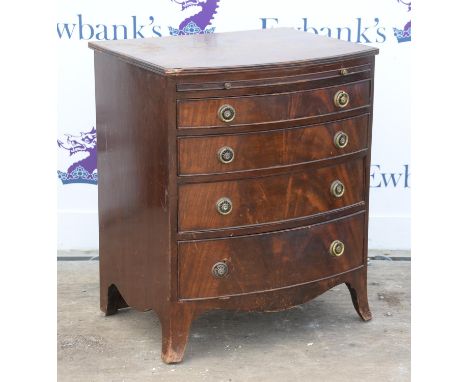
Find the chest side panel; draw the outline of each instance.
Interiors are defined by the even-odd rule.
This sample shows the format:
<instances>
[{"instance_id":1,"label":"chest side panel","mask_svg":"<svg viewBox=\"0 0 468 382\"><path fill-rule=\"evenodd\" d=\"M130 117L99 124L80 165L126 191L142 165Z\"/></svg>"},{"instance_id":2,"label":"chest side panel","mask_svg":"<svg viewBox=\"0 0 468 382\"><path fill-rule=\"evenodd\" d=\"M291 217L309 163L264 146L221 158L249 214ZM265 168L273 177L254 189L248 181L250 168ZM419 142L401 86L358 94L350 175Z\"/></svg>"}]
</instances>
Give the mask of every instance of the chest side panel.
<instances>
[{"instance_id":1,"label":"chest side panel","mask_svg":"<svg viewBox=\"0 0 468 382\"><path fill-rule=\"evenodd\" d=\"M98 158L99 186L98 191L101 288L107 288L109 284L115 284L128 304L143 310L154 306L155 301L168 293L170 273L169 266L170 236L169 231L170 218L169 213L170 207L168 195L169 179L168 161L169 155L168 146L166 102L166 82L164 77L124 62L107 54L95 52L95 63Z\"/></svg>"}]
</instances>

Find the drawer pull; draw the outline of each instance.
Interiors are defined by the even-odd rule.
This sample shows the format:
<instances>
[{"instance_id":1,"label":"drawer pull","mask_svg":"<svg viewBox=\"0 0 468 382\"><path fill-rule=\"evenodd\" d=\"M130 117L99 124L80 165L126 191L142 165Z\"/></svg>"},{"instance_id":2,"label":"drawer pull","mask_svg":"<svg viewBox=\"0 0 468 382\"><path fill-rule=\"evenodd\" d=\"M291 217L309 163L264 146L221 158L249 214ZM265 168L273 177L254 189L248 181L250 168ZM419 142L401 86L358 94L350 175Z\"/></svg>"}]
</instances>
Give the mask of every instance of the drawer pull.
<instances>
[{"instance_id":1,"label":"drawer pull","mask_svg":"<svg viewBox=\"0 0 468 382\"><path fill-rule=\"evenodd\" d=\"M337 92L334 97L334 102L335 106L342 108L346 107L349 103L350 99L348 93L342 90L341 90Z\"/></svg>"},{"instance_id":2,"label":"drawer pull","mask_svg":"<svg viewBox=\"0 0 468 382\"><path fill-rule=\"evenodd\" d=\"M228 90L228 88L229 90L232 86L230 82L225 82L224 85L224 89Z\"/></svg>"},{"instance_id":3,"label":"drawer pull","mask_svg":"<svg viewBox=\"0 0 468 382\"><path fill-rule=\"evenodd\" d=\"M330 255L335 256L333 257L338 257L342 255L343 255L344 251L345 248L344 243L339 240L336 240L331 243L329 250Z\"/></svg>"},{"instance_id":4,"label":"drawer pull","mask_svg":"<svg viewBox=\"0 0 468 382\"><path fill-rule=\"evenodd\" d=\"M235 157L234 151L231 147L227 146L223 147L221 147L218 151L218 158L220 162L224 164L228 164L232 162L234 159L234 155Z\"/></svg>"},{"instance_id":5,"label":"drawer pull","mask_svg":"<svg viewBox=\"0 0 468 382\"><path fill-rule=\"evenodd\" d=\"M344 184L340 181L338 180L334 180L331 185L330 190L331 193L334 197L339 198L343 196L345 192L345 188Z\"/></svg>"},{"instance_id":6,"label":"drawer pull","mask_svg":"<svg viewBox=\"0 0 468 382\"><path fill-rule=\"evenodd\" d=\"M340 70L340 74L344 76L349 74L349 73L348 69L344 68Z\"/></svg>"},{"instance_id":7,"label":"drawer pull","mask_svg":"<svg viewBox=\"0 0 468 382\"><path fill-rule=\"evenodd\" d=\"M214 277L218 278L222 278L226 277L229 271L228 265L224 262L218 262L214 264L212 268L212 273Z\"/></svg>"},{"instance_id":8,"label":"drawer pull","mask_svg":"<svg viewBox=\"0 0 468 382\"><path fill-rule=\"evenodd\" d=\"M232 202L229 198L225 197L223 197L219 199L216 204L217 211L222 215L228 215L232 210Z\"/></svg>"},{"instance_id":9,"label":"drawer pull","mask_svg":"<svg viewBox=\"0 0 468 382\"><path fill-rule=\"evenodd\" d=\"M348 142L348 136L345 132L339 131L335 134L334 139L334 144L337 148L341 149L347 146Z\"/></svg>"},{"instance_id":10,"label":"drawer pull","mask_svg":"<svg viewBox=\"0 0 468 382\"><path fill-rule=\"evenodd\" d=\"M235 116L235 110L233 106L229 105L225 104L227 105L222 105L218 110L218 116L222 122L230 122L234 120Z\"/></svg>"}]
</instances>

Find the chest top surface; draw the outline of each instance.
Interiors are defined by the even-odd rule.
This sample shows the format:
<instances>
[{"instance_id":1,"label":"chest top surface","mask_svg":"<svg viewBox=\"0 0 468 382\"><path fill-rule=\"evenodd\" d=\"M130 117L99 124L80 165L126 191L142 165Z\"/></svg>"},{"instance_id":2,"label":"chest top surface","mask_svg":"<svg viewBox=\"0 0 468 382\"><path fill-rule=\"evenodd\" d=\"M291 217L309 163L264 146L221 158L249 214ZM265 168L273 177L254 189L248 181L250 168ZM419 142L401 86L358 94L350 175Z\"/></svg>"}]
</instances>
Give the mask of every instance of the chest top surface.
<instances>
[{"instance_id":1,"label":"chest top surface","mask_svg":"<svg viewBox=\"0 0 468 382\"><path fill-rule=\"evenodd\" d=\"M142 39L95 42L90 42L89 47L95 50L115 55L125 60L148 67L154 71L170 75L182 72L193 73L200 71L227 69L236 69L255 66L262 68L280 65L309 62L318 64L346 58L355 58L378 54L377 48L303 32L290 28L277 28L272 29L182 36L159 37Z\"/></svg>"}]
</instances>

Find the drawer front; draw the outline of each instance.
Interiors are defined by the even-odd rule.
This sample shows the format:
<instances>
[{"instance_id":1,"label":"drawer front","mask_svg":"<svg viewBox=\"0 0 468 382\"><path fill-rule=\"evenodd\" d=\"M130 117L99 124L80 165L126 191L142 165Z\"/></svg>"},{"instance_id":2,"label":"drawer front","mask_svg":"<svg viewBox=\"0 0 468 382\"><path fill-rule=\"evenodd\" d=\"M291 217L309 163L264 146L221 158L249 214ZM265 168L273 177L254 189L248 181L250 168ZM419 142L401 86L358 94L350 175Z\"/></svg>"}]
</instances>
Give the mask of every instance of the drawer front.
<instances>
[{"instance_id":1,"label":"drawer front","mask_svg":"<svg viewBox=\"0 0 468 382\"><path fill-rule=\"evenodd\" d=\"M206 183L183 184L179 185L179 196L178 217L179 231L191 231L246 226L298 218L308 216L358 203L364 200L363 186L364 182L364 160L360 158L349 162L332 166L258 178ZM344 187L344 194L339 197L332 195L331 186L337 181L341 182Z\"/></svg>"},{"instance_id":2,"label":"drawer front","mask_svg":"<svg viewBox=\"0 0 468 382\"><path fill-rule=\"evenodd\" d=\"M351 153L367 148L367 142L368 114L335 122L304 127L245 134L180 138L178 142L179 168L179 175L219 173L266 168L303 163Z\"/></svg>"},{"instance_id":3,"label":"drawer front","mask_svg":"<svg viewBox=\"0 0 468 382\"><path fill-rule=\"evenodd\" d=\"M325 88L286 93L250 96L193 100L179 100L177 105L178 111L178 127L183 128L218 127L251 124L259 124L292 120L297 120L351 109L370 105L370 81L362 81L357 83L341 85ZM340 92L345 92L348 96L348 103L337 106L334 99ZM223 110L227 110L227 114L221 115ZM340 99L346 102L346 97Z\"/></svg>"},{"instance_id":4,"label":"drawer front","mask_svg":"<svg viewBox=\"0 0 468 382\"><path fill-rule=\"evenodd\" d=\"M180 242L178 247L179 259L179 298L186 299L216 297L263 291L305 283L324 278L356 268L364 263L364 243L365 214L360 214L340 219L333 222L270 233L231 238L191 242ZM342 243L344 249L341 253L338 241Z\"/></svg>"}]
</instances>

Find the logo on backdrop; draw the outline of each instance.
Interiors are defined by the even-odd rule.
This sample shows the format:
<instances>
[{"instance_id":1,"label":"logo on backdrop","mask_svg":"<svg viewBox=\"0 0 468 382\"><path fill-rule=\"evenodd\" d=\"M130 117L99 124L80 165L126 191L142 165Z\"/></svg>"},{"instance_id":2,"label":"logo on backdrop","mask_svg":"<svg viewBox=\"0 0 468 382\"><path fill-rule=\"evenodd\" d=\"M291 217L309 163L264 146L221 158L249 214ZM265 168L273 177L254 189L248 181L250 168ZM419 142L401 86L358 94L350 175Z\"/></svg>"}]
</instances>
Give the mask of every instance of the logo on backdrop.
<instances>
[{"instance_id":1,"label":"logo on backdrop","mask_svg":"<svg viewBox=\"0 0 468 382\"><path fill-rule=\"evenodd\" d=\"M198 7L202 9L192 16L185 18L181 23L178 28L169 27L169 33L174 36L181 35L204 34L212 33L215 31L215 27L206 28L211 24L218 7L219 0L188 0L184 1L178 0L171 0L174 2L181 5L181 12L192 7Z\"/></svg>"},{"instance_id":2,"label":"logo on backdrop","mask_svg":"<svg viewBox=\"0 0 468 382\"><path fill-rule=\"evenodd\" d=\"M404 25L403 29L393 28L394 34L399 44L400 43L407 42L411 41L411 20ZM397 0L397 2L402 4L407 7L407 12L411 12L411 0L410 2L406 2L402 0Z\"/></svg>"},{"instance_id":3,"label":"logo on backdrop","mask_svg":"<svg viewBox=\"0 0 468 382\"><path fill-rule=\"evenodd\" d=\"M66 163L67 168L63 171L57 170L58 176L64 185L76 183L95 184L98 183L97 162L96 131L94 127L90 132L82 132L78 135L66 134L66 141L57 140L59 150L67 150L69 154ZM148 37L142 32L149 27L153 35L161 36L160 27L153 25L155 17L149 16L149 25L139 24L136 16L132 16L132 25L106 25L102 24L92 25L83 22L83 16L79 14L77 23L71 23L57 24L57 31L60 38L67 38L77 37L81 40L95 39L100 40L136 38ZM215 29L211 24L217 12L220 0L171 0L180 6L180 12L187 15L177 28L168 26L170 35L184 35L213 33Z\"/></svg>"},{"instance_id":4,"label":"logo on backdrop","mask_svg":"<svg viewBox=\"0 0 468 382\"><path fill-rule=\"evenodd\" d=\"M300 22L295 27L299 30L316 34L353 42L362 43L376 43L381 44L388 41L389 30L392 30L397 42L400 43L411 41L411 21L409 21L402 27L391 27L383 25L380 17L367 18L359 17L348 20L347 24L337 26L333 25L324 26L315 24L307 17L303 17ZM280 26L280 18L276 17L260 17L261 29L271 28ZM397 3L403 5L407 8L406 12L411 11L411 1L396 0Z\"/></svg>"},{"instance_id":5,"label":"logo on backdrop","mask_svg":"<svg viewBox=\"0 0 468 382\"><path fill-rule=\"evenodd\" d=\"M85 22L82 14L78 14L76 22L57 23L57 31L59 39L100 40L112 40L132 38L161 37L164 28L160 25L155 24L155 16L149 16L147 20L132 15L128 23L110 24L92 24ZM82 183L96 185L98 181L97 162L96 131L94 127L88 132L82 132L78 135L66 134L66 141L57 140L60 151L68 150L67 160L63 161L67 167L57 171L59 178L63 184ZM352 20L349 25L340 27L325 27L311 26L307 18L301 18L301 24L297 29L313 33L325 35L345 40L366 43L383 43L387 41L387 29L393 29L393 33L398 43L411 41L411 19L401 28L389 28L379 25L380 21L379 17L369 20L360 17ZM221 0L169 0L178 6L178 11L183 18L178 27L168 26L166 30L173 36L184 35L213 33L215 28L212 24ZM371 187L376 188L398 187L409 188L409 165L404 165L403 171L387 172L382 171L379 165L373 165L371 173ZM279 18L260 18L262 29L279 26ZM395 0L399 5L403 5L407 12L411 12L411 1Z\"/></svg>"},{"instance_id":6,"label":"logo on backdrop","mask_svg":"<svg viewBox=\"0 0 468 382\"><path fill-rule=\"evenodd\" d=\"M170 0L171 3L177 6L177 11L183 19L178 26L162 26L153 15L146 17L133 15L115 24L107 24L96 22L90 22L90 17L78 13L75 19L56 24L57 34L60 39L97 40L107 40L132 39L151 37L160 37L167 34L174 35L186 35L214 33L215 27L211 25L215 18L221 0ZM302 17L294 27L299 30L354 42L363 43L376 43L380 44L389 41L388 36L391 30L398 43L411 42L411 21L396 26L382 25L380 17L365 18L361 17L350 19L346 25L334 26L327 26L313 25L308 17ZM280 19L276 17L259 17L261 29L280 26ZM403 0L391 0L405 7L405 13L411 11L411 1Z\"/></svg>"},{"instance_id":7,"label":"logo on backdrop","mask_svg":"<svg viewBox=\"0 0 468 382\"><path fill-rule=\"evenodd\" d=\"M397 2L402 4L406 6L407 8L408 13L410 10L411 12L411 1L407 2L406 2L402 0L397 0Z\"/></svg>"},{"instance_id":8,"label":"logo on backdrop","mask_svg":"<svg viewBox=\"0 0 468 382\"><path fill-rule=\"evenodd\" d=\"M69 159L66 164L67 168L63 171L57 171L59 179L61 180L63 184L83 183L96 185L98 181L97 166L97 157L96 134L94 126L89 132L81 132L80 135L76 135L66 134L66 139L65 143L60 140L56 140L60 149L68 151L69 155Z\"/></svg>"},{"instance_id":9,"label":"logo on backdrop","mask_svg":"<svg viewBox=\"0 0 468 382\"><path fill-rule=\"evenodd\" d=\"M372 164L370 170L370 188L397 188L410 189L410 171L409 164L405 164L397 170L398 169L393 169L393 171L385 171L382 165L378 164Z\"/></svg>"},{"instance_id":10,"label":"logo on backdrop","mask_svg":"<svg viewBox=\"0 0 468 382\"><path fill-rule=\"evenodd\" d=\"M132 39L152 37L162 37L164 28L158 24L156 18L151 15L146 18L134 15L129 17L126 22L121 22L114 24L90 23L88 18L81 14L77 14L74 22L57 23L56 27L59 39L99 40L109 40ZM166 27L170 35L182 35L205 34L212 33L216 30L211 24L215 17L220 0L169 0L177 6L178 12L184 18L177 28L170 26Z\"/></svg>"}]
</instances>

